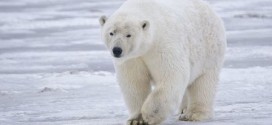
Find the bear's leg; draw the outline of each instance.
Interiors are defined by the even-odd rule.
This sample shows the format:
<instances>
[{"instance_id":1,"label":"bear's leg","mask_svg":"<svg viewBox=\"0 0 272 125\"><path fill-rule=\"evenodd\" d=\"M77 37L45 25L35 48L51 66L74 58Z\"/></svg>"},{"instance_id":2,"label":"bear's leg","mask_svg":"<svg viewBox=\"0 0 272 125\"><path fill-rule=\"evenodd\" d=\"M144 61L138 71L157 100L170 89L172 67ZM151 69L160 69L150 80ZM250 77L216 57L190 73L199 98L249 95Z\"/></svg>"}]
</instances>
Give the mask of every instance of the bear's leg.
<instances>
[{"instance_id":1,"label":"bear's leg","mask_svg":"<svg viewBox=\"0 0 272 125\"><path fill-rule=\"evenodd\" d=\"M188 84L188 78L187 74L185 73L187 75L177 73L176 72L168 76L164 76L168 78L162 78L164 79L160 80L162 82L157 82L155 87L153 91L150 94L144 103L141 111L143 119L150 125L155 125L159 124L163 121L179 107L181 103L182 97L185 92L186 88Z\"/></svg>"},{"instance_id":2,"label":"bear's leg","mask_svg":"<svg viewBox=\"0 0 272 125\"><path fill-rule=\"evenodd\" d=\"M179 109L179 113L181 114L185 114L186 111L188 106L189 101L188 103L189 100L188 93L187 89L185 93L183 96L183 98Z\"/></svg>"},{"instance_id":3,"label":"bear's leg","mask_svg":"<svg viewBox=\"0 0 272 125\"><path fill-rule=\"evenodd\" d=\"M142 61L136 59L132 59L120 65L116 65L116 72L118 81L124 98L126 104L129 111L130 116L127 122L127 125L135 125L133 124L140 125L144 125L144 122L142 118L141 111L142 106L147 97L151 90L150 79L147 68L145 66L142 62Z\"/></svg>"},{"instance_id":4,"label":"bear's leg","mask_svg":"<svg viewBox=\"0 0 272 125\"><path fill-rule=\"evenodd\" d=\"M179 119L185 121L196 121L205 120L211 118L213 111L213 103L215 96L216 86L218 82L219 76L219 72L216 70L212 70L207 72L201 76L194 82L189 86L188 87L188 95L190 100L188 106L187 110L184 115L182 113Z\"/></svg>"}]
</instances>

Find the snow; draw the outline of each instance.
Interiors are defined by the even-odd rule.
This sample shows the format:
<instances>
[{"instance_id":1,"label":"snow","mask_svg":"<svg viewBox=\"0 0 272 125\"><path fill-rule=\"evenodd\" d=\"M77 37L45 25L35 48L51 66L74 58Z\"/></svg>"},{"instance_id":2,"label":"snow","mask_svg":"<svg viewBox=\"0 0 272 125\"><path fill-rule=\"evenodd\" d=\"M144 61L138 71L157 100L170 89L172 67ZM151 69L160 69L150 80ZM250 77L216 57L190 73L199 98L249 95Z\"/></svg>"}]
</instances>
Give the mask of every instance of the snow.
<instances>
[{"instance_id":1,"label":"snow","mask_svg":"<svg viewBox=\"0 0 272 125\"><path fill-rule=\"evenodd\" d=\"M115 76L111 58L100 39L100 33L98 19L100 15L108 15L122 4L123 0L60 0L56 1L50 0L11 0L7 1L0 1L0 121L0 125L98 125L119 125L124 123L128 115L128 113L123 101ZM176 125L180 124L193 125L238 125L242 124L253 125L272 125L272 56L271 52L272 48L272 4L271 0L208 0L223 19L226 25L228 41L228 46L225 65L222 71L220 82L215 103L215 111L214 118L208 121L196 122L182 122L177 120L177 115L172 116L163 124L167 125Z\"/></svg>"}]
</instances>

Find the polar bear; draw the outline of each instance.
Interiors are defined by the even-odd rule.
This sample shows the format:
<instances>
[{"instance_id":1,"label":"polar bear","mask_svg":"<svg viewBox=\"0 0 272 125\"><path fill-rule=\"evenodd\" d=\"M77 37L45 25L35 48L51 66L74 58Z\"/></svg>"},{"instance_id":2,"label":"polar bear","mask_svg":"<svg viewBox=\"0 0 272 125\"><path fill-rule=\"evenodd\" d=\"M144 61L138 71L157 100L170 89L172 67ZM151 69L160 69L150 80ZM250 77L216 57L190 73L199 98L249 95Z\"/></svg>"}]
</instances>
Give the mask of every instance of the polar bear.
<instances>
[{"instance_id":1,"label":"polar bear","mask_svg":"<svg viewBox=\"0 0 272 125\"><path fill-rule=\"evenodd\" d=\"M130 116L126 124L151 125L160 124L170 115L179 109L180 113L180 120L198 121L207 119L212 116L213 108L213 103L217 84L219 80L219 74L223 63L226 44L225 31L222 20L218 17L208 4L201 0L126 0L121 7L108 18L106 16L102 16L99 21L101 25L102 38L113 57L117 79L124 97L125 102L128 108Z\"/></svg>"}]
</instances>

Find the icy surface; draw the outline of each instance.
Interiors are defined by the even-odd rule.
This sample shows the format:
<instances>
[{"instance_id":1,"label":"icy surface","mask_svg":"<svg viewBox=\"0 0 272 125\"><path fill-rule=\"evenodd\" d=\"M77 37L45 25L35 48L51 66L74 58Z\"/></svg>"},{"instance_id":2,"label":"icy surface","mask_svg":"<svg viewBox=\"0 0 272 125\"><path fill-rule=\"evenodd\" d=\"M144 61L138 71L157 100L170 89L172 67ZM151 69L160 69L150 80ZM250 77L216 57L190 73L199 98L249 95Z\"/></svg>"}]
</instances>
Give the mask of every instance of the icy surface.
<instances>
[{"instance_id":1,"label":"icy surface","mask_svg":"<svg viewBox=\"0 0 272 125\"><path fill-rule=\"evenodd\" d=\"M0 125L118 125L123 124L126 119L128 114L125 106L117 83L114 76L114 70L111 62L111 58L100 39L100 32L98 22L98 17L105 14L108 15L121 5L122 0L28 0L0 0L0 36ZM177 125L181 124L194 125L272 125L272 119L272 0L209 0L213 7L223 18L226 25L228 40L228 47L226 57L226 62L223 70L215 104L215 114L212 120L201 122L184 122L178 121L176 114L169 118L164 124L169 125Z\"/></svg>"}]
</instances>

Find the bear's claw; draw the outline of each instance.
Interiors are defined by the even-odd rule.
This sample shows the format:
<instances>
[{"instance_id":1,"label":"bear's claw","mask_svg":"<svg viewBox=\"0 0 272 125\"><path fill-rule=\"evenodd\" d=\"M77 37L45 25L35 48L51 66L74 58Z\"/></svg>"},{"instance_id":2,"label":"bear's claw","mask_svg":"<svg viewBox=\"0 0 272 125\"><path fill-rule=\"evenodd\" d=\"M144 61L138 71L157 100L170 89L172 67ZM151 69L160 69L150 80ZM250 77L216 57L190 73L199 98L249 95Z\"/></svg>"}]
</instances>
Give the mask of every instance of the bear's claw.
<instances>
[{"instance_id":1,"label":"bear's claw","mask_svg":"<svg viewBox=\"0 0 272 125\"><path fill-rule=\"evenodd\" d=\"M143 120L129 120L127 124L128 125L148 125L148 123Z\"/></svg>"},{"instance_id":2,"label":"bear's claw","mask_svg":"<svg viewBox=\"0 0 272 125\"><path fill-rule=\"evenodd\" d=\"M137 118L131 119L127 121L127 125L150 125L145 121L143 120L142 115L141 113Z\"/></svg>"}]
</instances>

